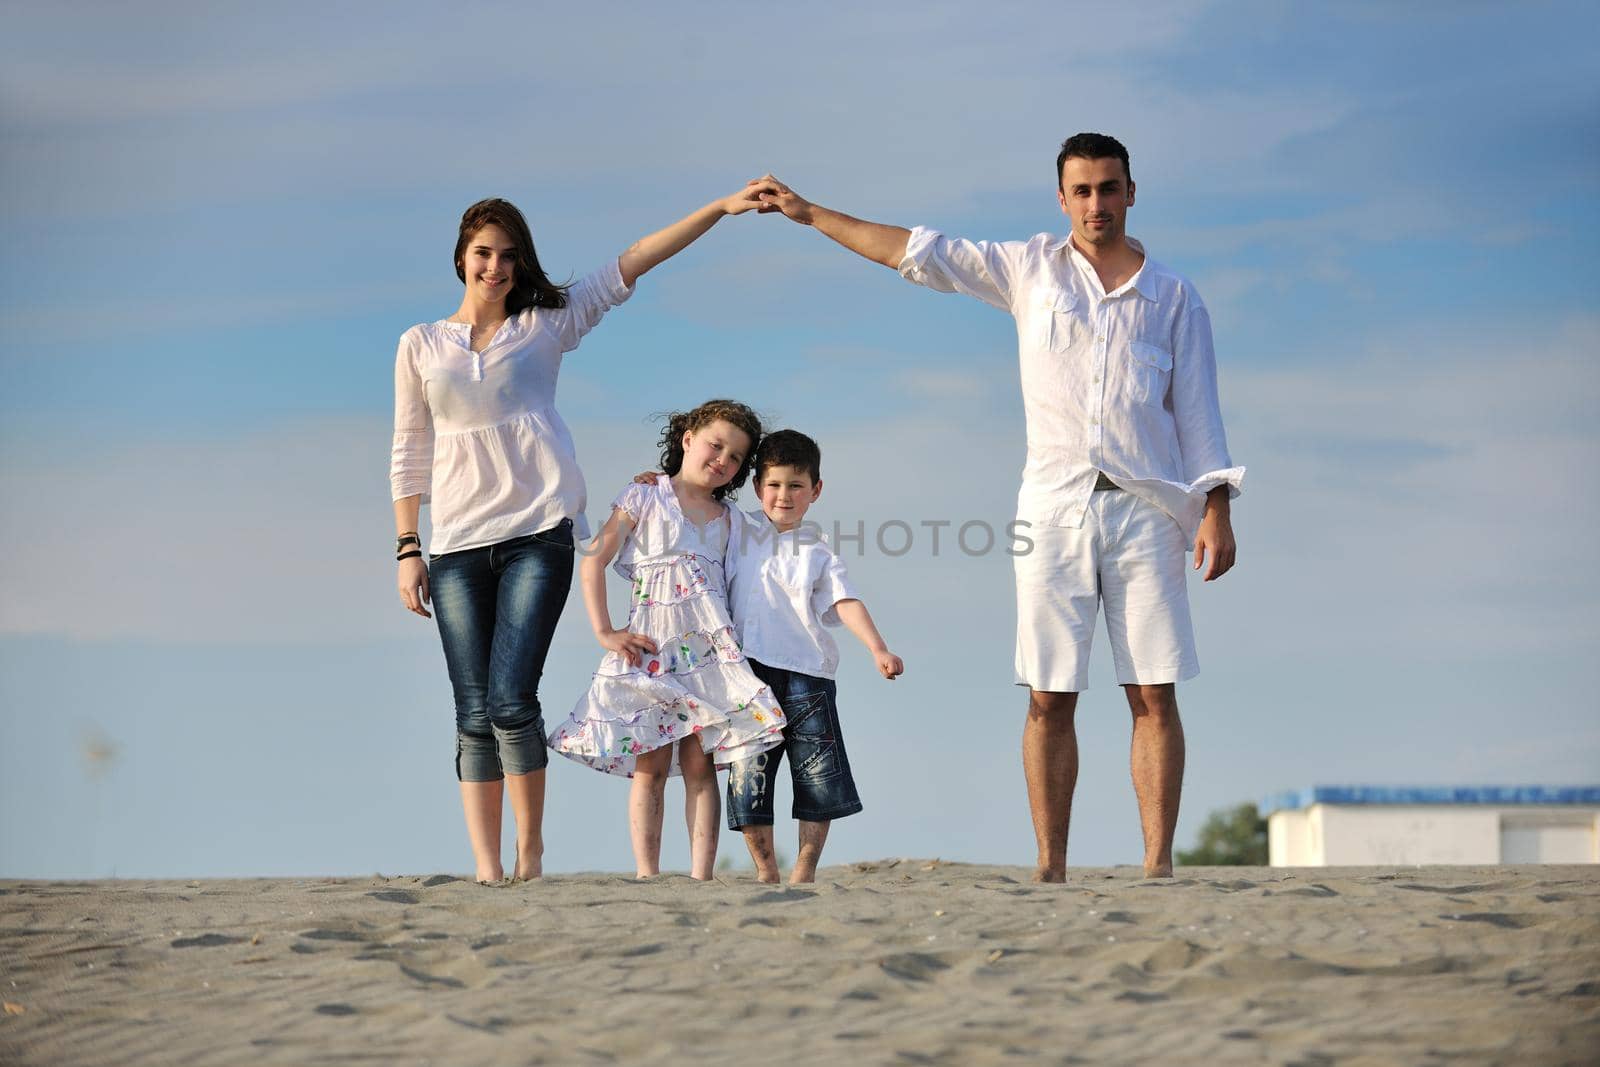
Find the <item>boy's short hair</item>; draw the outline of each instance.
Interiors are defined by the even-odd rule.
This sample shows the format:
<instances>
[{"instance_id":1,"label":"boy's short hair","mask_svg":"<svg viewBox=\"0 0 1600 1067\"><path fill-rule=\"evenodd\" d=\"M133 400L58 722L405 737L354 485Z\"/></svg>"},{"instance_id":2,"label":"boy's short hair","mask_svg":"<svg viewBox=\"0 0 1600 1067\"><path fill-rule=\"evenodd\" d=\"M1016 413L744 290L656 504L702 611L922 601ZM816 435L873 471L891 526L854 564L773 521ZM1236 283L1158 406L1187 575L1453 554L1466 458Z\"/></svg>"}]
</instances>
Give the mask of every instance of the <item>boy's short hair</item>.
<instances>
[{"instance_id":1,"label":"boy's short hair","mask_svg":"<svg viewBox=\"0 0 1600 1067\"><path fill-rule=\"evenodd\" d=\"M814 484L821 481L820 471L821 449L811 437L791 429L782 429L769 434L762 439L755 452L754 463L755 478L762 479L769 468L775 466L790 466L806 471Z\"/></svg>"}]
</instances>

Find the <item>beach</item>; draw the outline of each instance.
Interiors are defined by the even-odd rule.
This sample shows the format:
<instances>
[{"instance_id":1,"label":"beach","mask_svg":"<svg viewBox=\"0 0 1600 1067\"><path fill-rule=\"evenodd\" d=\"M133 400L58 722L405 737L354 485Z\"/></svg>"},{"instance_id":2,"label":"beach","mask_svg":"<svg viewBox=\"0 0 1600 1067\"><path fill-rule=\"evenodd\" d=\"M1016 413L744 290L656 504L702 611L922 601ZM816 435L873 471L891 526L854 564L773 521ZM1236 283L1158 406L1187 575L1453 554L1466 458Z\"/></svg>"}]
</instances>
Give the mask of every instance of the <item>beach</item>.
<instances>
[{"instance_id":1,"label":"beach","mask_svg":"<svg viewBox=\"0 0 1600 1067\"><path fill-rule=\"evenodd\" d=\"M1600 1056L1600 873L1595 867L1180 868L1174 880L1144 880L1134 868L1071 869L1064 885L1032 885L1026 869L907 859L825 867L812 887L761 886L746 872L726 872L705 885L672 873L644 883L619 874L558 875L533 883L482 886L451 875L187 881L0 881L0 1064L342 1063L531 1064L831 1062L917 1064L1206 1062L1296 1064L1594 1064Z\"/></svg>"}]
</instances>

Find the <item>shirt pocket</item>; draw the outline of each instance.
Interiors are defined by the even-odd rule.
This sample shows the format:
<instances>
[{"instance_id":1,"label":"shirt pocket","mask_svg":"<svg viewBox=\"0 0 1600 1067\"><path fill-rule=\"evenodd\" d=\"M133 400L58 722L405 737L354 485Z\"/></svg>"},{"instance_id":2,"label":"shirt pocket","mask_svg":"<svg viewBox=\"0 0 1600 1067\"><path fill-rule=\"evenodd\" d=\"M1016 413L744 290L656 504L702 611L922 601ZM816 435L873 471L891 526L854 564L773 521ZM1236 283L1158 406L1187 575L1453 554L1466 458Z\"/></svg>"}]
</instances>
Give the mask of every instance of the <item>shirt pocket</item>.
<instances>
[{"instance_id":1,"label":"shirt pocket","mask_svg":"<svg viewBox=\"0 0 1600 1067\"><path fill-rule=\"evenodd\" d=\"M1067 351L1073 342L1075 326L1074 312L1078 304L1077 297L1065 290L1051 285L1035 288L1030 308L1034 322L1031 326L1037 346L1046 351Z\"/></svg>"},{"instance_id":2,"label":"shirt pocket","mask_svg":"<svg viewBox=\"0 0 1600 1067\"><path fill-rule=\"evenodd\" d=\"M1142 341L1131 341L1129 345L1130 359L1130 390L1135 400L1140 403L1159 405L1164 401L1170 381L1173 364L1173 356L1168 350L1156 344Z\"/></svg>"}]
</instances>

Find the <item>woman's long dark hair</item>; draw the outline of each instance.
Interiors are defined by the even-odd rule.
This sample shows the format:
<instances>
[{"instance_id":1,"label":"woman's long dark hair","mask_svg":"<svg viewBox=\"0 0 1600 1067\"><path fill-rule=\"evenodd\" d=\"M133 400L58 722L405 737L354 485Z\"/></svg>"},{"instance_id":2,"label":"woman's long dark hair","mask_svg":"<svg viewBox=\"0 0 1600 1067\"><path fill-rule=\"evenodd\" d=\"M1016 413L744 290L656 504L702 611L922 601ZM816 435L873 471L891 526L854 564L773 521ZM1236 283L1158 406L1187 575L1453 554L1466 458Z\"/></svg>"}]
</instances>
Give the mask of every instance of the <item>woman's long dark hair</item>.
<instances>
[{"instance_id":1,"label":"woman's long dark hair","mask_svg":"<svg viewBox=\"0 0 1600 1067\"><path fill-rule=\"evenodd\" d=\"M527 223L519 210L508 201L498 198L488 198L471 205L462 216L454 258L458 279L465 283L464 254L471 239L486 225L496 225L511 238L514 246L515 262L513 285L506 298L507 314L514 315L528 307L563 308L567 303L567 287L552 283L540 265Z\"/></svg>"},{"instance_id":2,"label":"woman's long dark hair","mask_svg":"<svg viewBox=\"0 0 1600 1067\"><path fill-rule=\"evenodd\" d=\"M744 485L754 466L756 450L763 434L759 416L747 405L728 399L712 399L687 412L670 413L660 438L660 467L669 477L680 474L684 457L683 437L686 432L698 430L718 420L724 421L746 433L750 439L750 447L740 468L728 483L712 491L713 498L722 501Z\"/></svg>"}]
</instances>

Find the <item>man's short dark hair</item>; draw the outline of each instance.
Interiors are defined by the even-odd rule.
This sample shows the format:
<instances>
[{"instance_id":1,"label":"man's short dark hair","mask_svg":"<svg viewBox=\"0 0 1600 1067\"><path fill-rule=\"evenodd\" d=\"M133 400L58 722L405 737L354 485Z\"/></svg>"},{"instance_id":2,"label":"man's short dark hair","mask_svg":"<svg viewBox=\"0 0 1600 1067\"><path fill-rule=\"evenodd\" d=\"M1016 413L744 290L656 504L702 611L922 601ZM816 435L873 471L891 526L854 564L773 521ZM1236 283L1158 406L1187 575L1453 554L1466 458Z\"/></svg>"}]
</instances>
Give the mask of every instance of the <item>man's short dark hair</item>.
<instances>
[{"instance_id":1,"label":"man's short dark hair","mask_svg":"<svg viewBox=\"0 0 1600 1067\"><path fill-rule=\"evenodd\" d=\"M1074 135L1063 142L1056 161L1056 173L1058 188L1062 188L1062 169L1069 158L1097 159L1116 158L1122 162L1126 180L1132 183L1128 151L1117 139L1100 133L1084 132Z\"/></svg>"},{"instance_id":2,"label":"man's short dark hair","mask_svg":"<svg viewBox=\"0 0 1600 1067\"><path fill-rule=\"evenodd\" d=\"M814 484L820 482L820 448L811 437L791 429L782 429L769 434L762 439L755 453L754 467L757 481L763 478L768 469L775 466L790 466L807 472Z\"/></svg>"}]
</instances>

